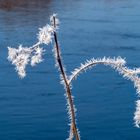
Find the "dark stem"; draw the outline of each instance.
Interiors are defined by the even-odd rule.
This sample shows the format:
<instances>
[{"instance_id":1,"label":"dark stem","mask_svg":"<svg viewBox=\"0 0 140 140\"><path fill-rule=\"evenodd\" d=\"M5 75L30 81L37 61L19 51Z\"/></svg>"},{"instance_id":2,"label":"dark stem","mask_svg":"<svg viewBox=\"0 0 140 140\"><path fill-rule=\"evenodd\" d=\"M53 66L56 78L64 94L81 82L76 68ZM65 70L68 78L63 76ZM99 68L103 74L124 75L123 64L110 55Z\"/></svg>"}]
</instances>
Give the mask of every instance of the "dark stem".
<instances>
[{"instance_id":1,"label":"dark stem","mask_svg":"<svg viewBox=\"0 0 140 140\"><path fill-rule=\"evenodd\" d=\"M71 89L67 79L67 76L64 69L61 58L59 45L58 44L57 34L55 30L54 32L54 39L55 43L56 55L57 55L56 57L58 64L62 77L63 78L66 89L66 94L68 98L68 101L70 106L71 120L72 118L71 123L71 127L74 137L75 135L76 140L80 140L76 124L75 113L74 109L74 105L71 92ZM53 16L54 28L56 28L55 20L55 16L54 18Z\"/></svg>"}]
</instances>

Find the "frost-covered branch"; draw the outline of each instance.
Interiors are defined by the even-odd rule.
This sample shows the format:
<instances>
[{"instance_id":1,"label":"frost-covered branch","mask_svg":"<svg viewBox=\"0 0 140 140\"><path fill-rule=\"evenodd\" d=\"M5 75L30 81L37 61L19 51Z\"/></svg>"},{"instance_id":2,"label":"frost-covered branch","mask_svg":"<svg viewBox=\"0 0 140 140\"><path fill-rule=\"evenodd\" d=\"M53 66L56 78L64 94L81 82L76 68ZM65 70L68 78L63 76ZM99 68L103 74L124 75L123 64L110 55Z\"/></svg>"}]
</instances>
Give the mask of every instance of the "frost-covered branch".
<instances>
[{"instance_id":1,"label":"frost-covered branch","mask_svg":"<svg viewBox=\"0 0 140 140\"><path fill-rule=\"evenodd\" d=\"M39 32L37 38L38 38L38 42L32 46L30 47L22 47L22 45L19 45L18 48L14 48L8 47L8 60L12 62L12 64L16 66L16 68L15 68L21 78L24 78L26 75L26 66L30 63L31 66L34 66L39 63L43 61L42 57L43 53L46 50L39 46L42 44L46 44L47 45L52 42L53 35L54 29L52 26L48 25L44 26L43 28L39 28Z\"/></svg>"},{"instance_id":2,"label":"frost-covered branch","mask_svg":"<svg viewBox=\"0 0 140 140\"><path fill-rule=\"evenodd\" d=\"M22 45L20 45L17 49L15 48L8 47L8 60L12 62L12 64L16 66L16 68L15 68L21 78L24 78L26 75L26 70L25 70L27 65L30 63L32 67L33 66L34 66L39 63L42 62L43 58L42 60L42 55L44 51L45 50L38 45L34 47L22 47Z\"/></svg>"},{"instance_id":3,"label":"frost-covered branch","mask_svg":"<svg viewBox=\"0 0 140 140\"><path fill-rule=\"evenodd\" d=\"M98 64L102 64L105 65L110 66L117 71L125 78L132 81L133 82L137 92L140 97L140 80L139 76L140 72L140 68L134 69L130 69L124 65L126 65L126 60L120 57L114 58L107 58L105 57L101 59L101 58L88 60L78 68L75 69L69 77L67 76L62 59L60 51L60 49L57 37L57 32L59 23L59 19L56 16L56 14L53 14L50 18L50 25L48 24L42 28L39 28L39 32L37 36L38 40L38 42L32 46L30 47L24 47L21 45L18 46L18 48L14 48L8 47L8 60L17 68L15 68L21 78L24 78L26 75L26 67L29 63L32 67L39 63L43 61L43 60L42 56L45 50L43 47L39 46L43 44L47 45L52 42L53 39L55 45L53 50L55 55L56 64L59 70L60 74L61 82L62 82L64 86L66 91L65 95L66 97L68 114L70 121L70 129L69 138L66 140L71 140L75 138L76 140L80 140L80 136L79 132L77 128L76 119L76 111L72 94L71 89L71 84L73 80L77 78L77 76L88 69L89 69ZM136 111L134 115L135 124L138 128L139 127L140 123L140 101L139 99L136 103Z\"/></svg>"},{"instance_id":4,"label":"frost-covered branch","mask_svg":"<svg viewBox=\"0 0 140 140\"><path fill-rule=\"evenodd\" d=\"M65 97L66 95L68 113L70 121L70 131L69 138L67 139L72 140L75 136L76 140L80 140L80 136L76 125L75 113L76 111L73 101L73 99L70 87L68 83L68 79L65 70L60 53L60 50L57 38L57 32L59 21L55 14L53 14L50 18L50 25L48 24L42 28L39 28L39 32L37 37L38 39L38 43L30 47L22 47L22 45L21 44L18 48L14 48L8 47L8 60L12 62L12 64L16 66L16 68L15 68L21 78L24 78L26 75L26 67L29 63L32 66L34 66L39 63L43 61L42 57L43 53L46 50L39 46L42 44L46 44L47 45L52 42L52 39L54 39L55 45L54 49L56 63L59 69L60 73L61 80L66 90L66 92Z\"/></svg>"},{"instance_id":5,"label":"frost-covered branch","mask_svg":"<svg viewBox=\"0 0 140 140\"><path fill-rule=\"evenodd\" d=\"M76 79L78 75L84 71L86 71L88 69L92 68L92 67L97 65L98 64L110 65L110 66L114 68L119 68L126 64L125 60L120 57L115 58L111 59L113 58L109 58L103 57L105 58L100 59L102 58L96 58L98 59L93 58L90 60L86 60L86 61L83 65L81 62L81 66L78 68L77 68L73 71L71 76L69 76L69 85L72 81L72 80Z\"/></svg>"},{"instance_id":6,"label":"frost-covered branch","mask_svg":"<svg viewBox=\"0 0 140 140\"><path fill-rule=\"evenodd\" d=\"M59 43L58 45L57 33L58 32L54 31L54 39L55 45L53 50L54 52L55 57L56 65L58 68L60 72L60 78L65 88L66 93L65 94L66 99L67 103L68 117L69 115L70 123L70 127L69 138L66 140L71 140L75 137L76 140L80 140L80 134L77 128L76 119L76 114L75 116L76 111L73 98L70 86L68 83L67 75L63 64L60 50ZM50 19L51 22L53 27L56 28L57 28L57 26L59 22L59 21L56 17L56 15L53 15Z\"/></svg>"},{"instance_id":7,"label":"frost-covered branch","mask_svg":"<svg viewBox=\"0 0 140 140\"><path fill-rule=\"evenodd\" d=\"M88 60L78 68L77 68L73 71L71 76L69 76L69 85L71 84L73 80L77 78L77 76L88 69L89 69L97 65L98 64L102 64L110 66L117 71L125 78L132 81L134 84L134 86L136 89L137 94L140 96L140 79L138 75L140 74L140 68L132 69L130 69L125 66L126 62L125 60L120 57L115 58L111 59L112 58L104 58L106 57L102 58L103 59L99 58L95 59L94 58L90 60ZM136 111L134 115L134 117L135 123L137 127L140 125L140 101L137 101L137 106Z\"/></svg>"},{"instance_id":8,"label":"frost-covered branch","mask_svg":"<svg viewBox=\"0 0 140 140\"><path fill-rule=\"evenodd\" d=\"M137 92L140 96L140 77L139 79L138 74L140 74L140 68L134 69L130 69L125 66L126 62L125 59L123 59L120 57L115 58L111 59L112 58L107 58L103 57L105 58L100 59L102 58L98 58L96 59L94 58L90 60L88 60L78 68L77 68L71 73L73 74L69 76L69 83L70 85L72 81L77 78L78 75L84 71L86 71L86 70L91 68L97 65L98 64L102 64L110 66L114 69L118 71L122 76L123 74L123 77L130 80L134 82L134 86L136 87L137 91Z\"/></svg>"}]
</instances>

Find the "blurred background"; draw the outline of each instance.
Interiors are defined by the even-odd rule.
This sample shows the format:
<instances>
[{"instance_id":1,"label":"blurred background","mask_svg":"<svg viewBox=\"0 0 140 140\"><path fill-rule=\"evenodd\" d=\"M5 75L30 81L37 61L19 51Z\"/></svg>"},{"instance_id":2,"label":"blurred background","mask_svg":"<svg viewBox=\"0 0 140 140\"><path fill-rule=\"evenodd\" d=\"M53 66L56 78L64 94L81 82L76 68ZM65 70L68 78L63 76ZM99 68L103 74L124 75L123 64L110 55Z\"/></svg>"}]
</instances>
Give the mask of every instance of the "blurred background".
<instances>
[{"instance_id":1,"label":"blurred background","mask_svg":"<svg viewBox=\"0 0 140 140\"><path fill-rule=\"evenodd\" d=\"M140 11L140 0L92 0L48 0L0 0L0 140L65 140L68 136L69 128L63 88L59 81L59 74L54 65L55 64L52 51L52 44L48 46L43 46L46 50L43 62L35 67L27 67L27 77L21 80L16 73L13 65L7 61L7 46L16 47L20 44L24 46L30 46L34 44L38 41L37 38L38 28L46 25L49 21L49 16L54 13L57 13L61 23L58 36L63 57L68 75L76 67L80 66L80 63L85 61L87 59L106 56L115 57L120 56L126 59L129 68L140 67ZM133 115L135 110L135 102L137 98L136 92L131 82L124 79L117 73L109 67L102 66L98 66L81 75L77 80L73 82L73 94L75 97L75 103L77 110L77 117L78 127L80 131L82 140L140 140L140 130L134 127Z\"/></svg>"}]
</instances>

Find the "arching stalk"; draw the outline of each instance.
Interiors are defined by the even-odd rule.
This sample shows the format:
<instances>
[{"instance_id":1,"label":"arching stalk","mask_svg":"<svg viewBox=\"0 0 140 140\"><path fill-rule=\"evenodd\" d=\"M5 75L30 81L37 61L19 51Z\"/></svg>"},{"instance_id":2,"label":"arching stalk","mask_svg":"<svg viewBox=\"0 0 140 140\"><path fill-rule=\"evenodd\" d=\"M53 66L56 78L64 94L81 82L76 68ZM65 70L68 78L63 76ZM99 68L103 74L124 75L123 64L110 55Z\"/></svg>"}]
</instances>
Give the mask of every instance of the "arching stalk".
<instances>
[{"instance_id":1,"label":"arching stalk","mask_svg":"<svg viewBox=\"0 0 140 140\"><path fill-rule=\"evenodd\" d=\"M86 64L81 64L81 66L80 67L75 69L69 77L69 82L68 80L69 85L71 84L73 80L77 78L77 76L84 71L86 71L86 70L91 68L99 64L107 65L112 67L112 68L116 70L121 74L128 79L129 79L134 82L138 80L137 77L138 79L137 75L138 73L139 75L140 71L139 69L130 69L125 66L125 62L126 64L125 60L120 57L115 58L111 59L112 58L104 58L106 57L102 58L103 59L99 58L95 59L94 58L90 60L88 60L84 63Z\"/></svg>"}]
</instances>

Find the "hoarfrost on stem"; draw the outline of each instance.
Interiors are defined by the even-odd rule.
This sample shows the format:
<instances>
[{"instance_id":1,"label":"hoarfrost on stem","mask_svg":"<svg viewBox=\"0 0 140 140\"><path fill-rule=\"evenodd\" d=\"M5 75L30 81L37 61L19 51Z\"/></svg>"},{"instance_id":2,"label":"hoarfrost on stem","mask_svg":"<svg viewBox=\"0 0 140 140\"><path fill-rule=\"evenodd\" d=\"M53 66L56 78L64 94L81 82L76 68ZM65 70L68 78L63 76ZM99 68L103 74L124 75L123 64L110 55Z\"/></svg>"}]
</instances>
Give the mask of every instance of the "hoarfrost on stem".
<instances>
[{"instance_id":1,"label":"hoarfrost on stem","mask_svg":"<svg viewBox=\"0 0 140 140\"><path fill-rule=\"evenodd\" d=\"M42 55L45 50L42 49L44 48L36 47L35 50L34 54L31 58L31 66L35 66L37 64L43 61L42 56Z\"/></svg>"},{"instance_id":2,"label":"hoarfrost on stem","mask_svg":"<svg viewBox=\"0 0 140 140\"><path fill-rule=\"evenodd\" d=\"M27 64L28 64L31 52L31 49L26 47L24 48L21 44L18 48L18 49L13 48L9 47L8 48L8 60L12 62L12 64L16 66L16 68L15 68L21 78L25 77L26 76L26 72L25 69Z\"/></svg>"},{"instance_id":3,"label":"hoarfrost on stem","mask_svg":"<svg viewBox=\"0 0 140 140\"><path fill-rule=\"evenodd\" d=\"M47 24L47 25L42 28L39 28L39 30L40 30L38 35L38 39L41 44L43 44L43 43L47 45L51 42L52 42L52 37L53 39L52 33L54 32L54 28L51 26Z\"/></svg>"},{"instance_id":4,"label":"hoarfrost on stem","mask_svg":"<svg viewBox=\"0 0 140 140\"><path fill-rule=\"evenodd\" d=\"M56 29L55 30L59 29L59 26L60 22L58 18L57 19L57 14L54 14L50 16L50 20L51 24L52 27Z\"/></svg>"},{"instance_id":5,"label":"hoarfrost on stem","mask_svg":"<svg viewBox=\"0 0 140 140\"><path fill-rule=\"evenodd\" d=\"M44 51L43 48L38 47L40 46L28 47L22 47L22 45L20 45L17 49L15 48L8 47L8 60L12 62L12 64L16 66L16 68L15 68L18 73L18 75L22 78L24 78L26 75L26 70L25 70L27 65L31 60L31 66L33 66L41 62L42 62L43 58L42 60L42 55Z\"/></svg>"},{"instance_id":6,"label":"hoarfrost on stem","mask_svg":"<svg viewBox=\"0 0 140 140\"><path fill-rule=\"evenodd\" d=\"M134 115L135 115L134 118L135 123L136 127L138 127L139 129L140 125L139 127L140 123L140 100L137 100L136 103L136 111Z\"/></svg>"}]
</instances>

